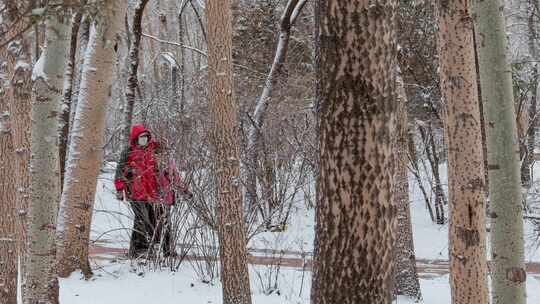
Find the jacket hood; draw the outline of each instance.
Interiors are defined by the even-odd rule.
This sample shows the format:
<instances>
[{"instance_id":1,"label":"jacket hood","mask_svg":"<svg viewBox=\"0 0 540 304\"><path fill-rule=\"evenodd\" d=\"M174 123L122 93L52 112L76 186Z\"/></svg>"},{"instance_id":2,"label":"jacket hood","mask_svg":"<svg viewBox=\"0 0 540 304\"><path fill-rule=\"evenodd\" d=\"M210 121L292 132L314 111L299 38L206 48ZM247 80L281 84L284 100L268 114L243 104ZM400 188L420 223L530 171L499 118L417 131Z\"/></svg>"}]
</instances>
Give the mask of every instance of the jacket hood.
<instances>
[{"instance_id":1,"label":"jacket hood","mask_svg":"<svg viewBox=\"0 0 540 304\"><path fill-rule=\"evenodd\" d=\"M135 141L139 135L143 133L147 133L151 135L150 131L146 128L145 128L143 124L136 124L132 126L131 131L129 138L130 142L132 145L135 144Z\"/></svg>"}]
</instances>

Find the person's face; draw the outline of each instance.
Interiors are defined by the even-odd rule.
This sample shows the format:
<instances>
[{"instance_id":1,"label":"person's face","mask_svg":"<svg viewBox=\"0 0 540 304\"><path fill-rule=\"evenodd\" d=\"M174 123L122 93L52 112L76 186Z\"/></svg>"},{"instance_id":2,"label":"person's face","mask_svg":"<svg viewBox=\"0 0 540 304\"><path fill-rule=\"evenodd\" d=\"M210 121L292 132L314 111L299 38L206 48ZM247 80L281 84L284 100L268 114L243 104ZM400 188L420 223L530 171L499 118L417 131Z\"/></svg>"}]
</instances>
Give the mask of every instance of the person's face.
<instances>
[{"instance_id":1,"label":"person's face","mask_svg":"<svg viewBox=\"0 0 540 304\"><path fill-rule=\"evenodd\" d=\"M149 144L150 137L148 133L144 133L140 135L139 135L137 139L137 144L142 147L144 147Z\"/></svg>"}]
</instances>

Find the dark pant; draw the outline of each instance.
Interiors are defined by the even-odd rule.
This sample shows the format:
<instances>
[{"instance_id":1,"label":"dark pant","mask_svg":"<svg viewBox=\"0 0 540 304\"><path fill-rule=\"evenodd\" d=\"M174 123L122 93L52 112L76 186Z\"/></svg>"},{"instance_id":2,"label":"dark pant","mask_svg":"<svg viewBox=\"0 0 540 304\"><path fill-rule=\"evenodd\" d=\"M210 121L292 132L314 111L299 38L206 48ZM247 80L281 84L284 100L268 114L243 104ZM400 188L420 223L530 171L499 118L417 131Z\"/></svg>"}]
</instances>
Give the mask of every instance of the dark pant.
<instances>
[{"instance_id":1,"label":"dark pant","mask_svg":"<svg viewBox=\"0 0 540 304\"><path fill-rule=\"evenodd\" d=\"M169 211L163 205L144 202L129 202L134 213L134 219L129 251L129 257L135 257L147 253L149 249L153 249L153 244L158 244L161 240L161 235L163 232L162 249L165 256L169 256L171 253L171 239L170 230Z\"/></svg>"}]
</instances>

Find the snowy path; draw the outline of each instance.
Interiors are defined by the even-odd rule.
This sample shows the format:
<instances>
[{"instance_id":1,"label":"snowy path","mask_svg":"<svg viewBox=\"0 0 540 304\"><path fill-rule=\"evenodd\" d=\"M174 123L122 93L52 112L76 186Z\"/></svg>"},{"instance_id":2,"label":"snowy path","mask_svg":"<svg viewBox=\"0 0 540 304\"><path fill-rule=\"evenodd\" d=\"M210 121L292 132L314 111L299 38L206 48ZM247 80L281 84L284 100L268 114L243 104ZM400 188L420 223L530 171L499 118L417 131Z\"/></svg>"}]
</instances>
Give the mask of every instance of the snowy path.
<instances>
[{"instance_id":1,"label":"snowy path","mask_svg":"<svg viewBox=\"0 0 540 304\"><path fill-rule=\"evenodd\" d=\"M311 270L312 262L311 254L304 254L298 251L280 251L260 249L250 249L248 260L251 265L274 265L282 267L288 267L307 270ZM449 264L447 260L439 260L417 259L417 269L420 277L426 279L443 276L449 274ZM90 250L93 259L100 260L125 259L127 253L127 249L107 247L97 245L93 245ZM530 262L525 265L528 275L540 275L540 263L536 262ZM202 260L204 257L189 255L185 257L185 261L196 260Z\"/></svg>"}]
</instances>

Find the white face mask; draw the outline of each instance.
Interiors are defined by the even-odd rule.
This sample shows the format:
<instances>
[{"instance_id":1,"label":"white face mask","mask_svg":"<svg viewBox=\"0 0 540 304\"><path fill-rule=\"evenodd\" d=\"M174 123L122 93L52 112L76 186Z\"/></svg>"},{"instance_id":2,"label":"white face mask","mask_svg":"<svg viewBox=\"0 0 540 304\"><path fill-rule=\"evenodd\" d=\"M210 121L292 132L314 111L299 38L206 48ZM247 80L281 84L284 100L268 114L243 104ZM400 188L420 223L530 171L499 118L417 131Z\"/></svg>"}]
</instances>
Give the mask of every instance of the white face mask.
<instances>
[{"instance_id":1,"label":"white face mask","mask_svg":"<svg viewBox=\"0 0 540 304\"><path fill-rule=\"evenodd\" d=\"M144 136L139 136L137 139L137 141L138 145L142 146L146 146L148 143L149 137L146 135L142 135Z\"/></svg>"}]
</instances>

